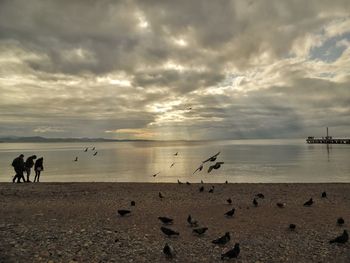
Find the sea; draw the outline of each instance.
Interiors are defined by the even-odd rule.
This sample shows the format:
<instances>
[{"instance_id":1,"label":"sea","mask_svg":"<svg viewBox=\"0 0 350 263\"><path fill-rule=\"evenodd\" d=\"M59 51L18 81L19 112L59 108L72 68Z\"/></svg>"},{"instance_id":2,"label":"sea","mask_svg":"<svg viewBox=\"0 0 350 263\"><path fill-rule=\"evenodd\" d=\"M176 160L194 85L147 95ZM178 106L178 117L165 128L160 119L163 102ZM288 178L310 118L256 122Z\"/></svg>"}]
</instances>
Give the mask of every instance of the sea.
<instances>
[{"instance_id":1,"label":"sea","mask_svg":"<svg viewBox=\"0 0 350 263\"><path fill-rule=\"evenodd\" d=\"M307 144L304 139L289 139L275 140L233 140L211 141L152 141L73 143L0 143L0 182L11 182L15 173L11 164L13 159L20 154L24 154L26 158L32 155L44 158L44 170L41 175L40 182L170 182L175 183L179 180L185 182L223 183L227 181L231 183L309 183L350 182L350 145L339 145ZM202 171L194 172L204 161L219 152L216 162L204 162ZM208 172L210 166L217 162L223 162L220 168ZM34 179L33 171L30 180ZM74 161L77 156L79 161Z\"/></svg>"}]
</instances>

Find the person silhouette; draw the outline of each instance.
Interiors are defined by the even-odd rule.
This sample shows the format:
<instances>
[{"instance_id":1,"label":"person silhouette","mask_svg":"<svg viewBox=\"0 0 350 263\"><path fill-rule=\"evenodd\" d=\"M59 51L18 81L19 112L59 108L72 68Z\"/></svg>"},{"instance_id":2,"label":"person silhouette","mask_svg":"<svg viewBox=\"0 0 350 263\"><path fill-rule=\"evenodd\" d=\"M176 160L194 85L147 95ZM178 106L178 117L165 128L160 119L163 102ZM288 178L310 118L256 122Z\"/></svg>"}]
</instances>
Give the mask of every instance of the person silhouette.
<instances>
[{"instance_id":1,"label":"person silhouette","mask_svg":"<svg viewBox=\"0 0 350 263\"><path fill-rule=\"evenodd\" d=\"M41 171L45 170L44 169L43 164L43 157L42 157L38 159L37 159L34 166L35 175L34 182L39 182Z\"/></svg>"},{"instance_id":2,"label":"person silhouette","mask_svg":"<svg viewBox=\"0 0 350 263\"><path fill-rule=\"evenodd\" d=\"M13 182L14 184L17 178L17 183L21 183L21 180L22 178L24 183L25 181L25 179L23 173L25 169L24 156L25 155L21 154L13 160L12 165L13 166L16 173L14 177L13 178Z\"/></svg>"},{"instance_id":3,"label":"person silhouette","mask_svg":"<svg viewBox=\"0 0 350 263\"><path fill-rule=\"evenodd\" d=\"M38 158L37 157L36 155L31 155L33 156L28 157L25 163L25 168L27 175L27 181L25 182L32 182L29 179L31 173L31 169L34 165L34 159Z\"/></svg>"}]
</instances>

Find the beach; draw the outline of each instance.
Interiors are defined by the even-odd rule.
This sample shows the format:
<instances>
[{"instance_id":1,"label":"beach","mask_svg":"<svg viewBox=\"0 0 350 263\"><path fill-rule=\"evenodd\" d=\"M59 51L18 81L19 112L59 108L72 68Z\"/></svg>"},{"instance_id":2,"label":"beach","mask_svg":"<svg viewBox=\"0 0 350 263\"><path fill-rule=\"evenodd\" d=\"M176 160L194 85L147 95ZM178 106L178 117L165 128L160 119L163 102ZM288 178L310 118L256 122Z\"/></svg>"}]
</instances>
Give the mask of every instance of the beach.
<instances>
[{"instance_id":1,"label":"beach","mask_svg":"<svg viewBox=\"0 0 350 263\"><path fill-rule=\"evenodd\" d=\"M342 233L344 229L350 229L350 184L344 183L329 184L207 184L133 183L27 183L18 184L0 183L0 262L172 262L220 262L221 254L232 248L238 241L241 251L238 258L229 261L236 262L350 262L350 243L342 244L330 244L329 241ZM163 224L158 220L158 216L166 216L174 219L174 223L168 227L177 231L181 234L177 237L168 238L159 230ZM202 236L198 237L192 233L192 229L186 221L189 214L199 222L199 226L208 227L208 231ZM223 246L213 245L211 241L223 235L226 231L231 233L231 241ZM167 259L162 251L166 242L175 249L175 258ZM122 217L117 214L117 209L130 209L132 214ZM252 203L254 196L259 193L264 193L264 199L257 198L258 206L254 207ZM224 213L234 207L236 211L232 218L225 217ZM303 207L304 202L312 198L315 203L310 207ZM346 223L339 227L336 222L338 217L343 217ZM288 227L292 223L296 225L296 231L290 231ZM284 208L276 207L277 202L286 203ZM327 191L327 198L320 198L323 191ZM207 193L212 185L214 186L214 193ZM229 197L234 202L230 205L226 201ZM202 193L198 190L202 185L205 189ZM159 191L165 198L159 199ZM137 205L130 206L132 199Z\"/></svg>"}]
</instances>

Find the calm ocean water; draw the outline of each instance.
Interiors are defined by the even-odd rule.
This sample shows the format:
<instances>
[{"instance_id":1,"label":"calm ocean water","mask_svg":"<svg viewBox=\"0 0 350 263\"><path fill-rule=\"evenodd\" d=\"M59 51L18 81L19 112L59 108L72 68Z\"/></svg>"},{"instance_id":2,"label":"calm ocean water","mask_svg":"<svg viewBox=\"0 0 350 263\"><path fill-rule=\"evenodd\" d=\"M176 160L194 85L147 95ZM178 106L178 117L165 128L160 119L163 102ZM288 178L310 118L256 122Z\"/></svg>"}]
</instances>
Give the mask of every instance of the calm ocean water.
<instances>
[{"instance_id":1,"label":"calm ocean water","mask_svg":"<svg viewBox=\"0 0 350 263\"><path fill-rule=\"evenodd\" d=\"M27 157L34 154L39 157L43 156L45 170L41 176L41 182L85 182L89 181L132 182L177 182L177 180L193 182L223 182L227 180L231 182L267 183L282 182L350 182L350 145L330 145L329 149L324 145L309 145L302 140L240 140L200 142L107 142L90 144L86 143L0 143L0 182L9 182L14 174L13 170L10 165L13 159L22 153ZM209 163L206 163L202 171L193 175L193 171L206 159L219 151L221 152L217 160L225 162L220 169L207 173ZM97 155L93 156L92 146L96 147ZM77 163L73 161L77 155L79 159ZM84 152L84 147L90 147L88 151ZM155 178L151 175L160 172ZM173 162L174 166L170 168ZM173 155L178 152L177 156Z\"/></svg>"}]
</instances>

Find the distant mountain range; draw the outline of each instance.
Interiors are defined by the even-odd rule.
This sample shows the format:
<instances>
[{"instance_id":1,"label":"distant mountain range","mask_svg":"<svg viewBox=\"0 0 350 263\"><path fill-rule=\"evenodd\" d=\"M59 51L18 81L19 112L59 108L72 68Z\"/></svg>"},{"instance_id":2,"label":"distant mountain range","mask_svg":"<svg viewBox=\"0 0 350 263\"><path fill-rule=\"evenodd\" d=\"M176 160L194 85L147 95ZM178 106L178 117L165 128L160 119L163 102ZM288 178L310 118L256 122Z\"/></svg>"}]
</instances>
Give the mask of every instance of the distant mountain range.
<instances>
[{"instance_id":1,"label":"distant mountain range","mask_svg":"<svg viewBox=\"0 0 350 263\"><path fill-rule=\"evenodd\" d=\"M17 142L111 142L132 141L148 141L146 140L119 140L115 139L95 138L47 138L38 136L28 137L6 136L8 137L0 137L0 142L4 143Z\"/></svg>"}]
</instances>

